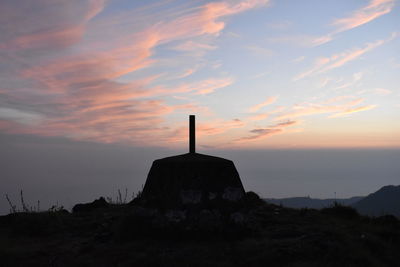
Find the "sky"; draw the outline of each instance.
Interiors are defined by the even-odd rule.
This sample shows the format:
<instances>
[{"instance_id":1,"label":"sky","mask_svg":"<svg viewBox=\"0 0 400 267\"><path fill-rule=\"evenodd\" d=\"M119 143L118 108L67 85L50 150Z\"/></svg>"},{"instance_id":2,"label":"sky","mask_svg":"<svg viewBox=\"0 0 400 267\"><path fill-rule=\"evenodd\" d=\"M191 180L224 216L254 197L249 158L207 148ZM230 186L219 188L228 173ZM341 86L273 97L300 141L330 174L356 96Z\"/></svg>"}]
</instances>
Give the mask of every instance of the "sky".
<instances>
[{"instance_id":1,"label":"sky","mask_svg":"<svg viewBox=\"0 0 400 267\"><path fill-rule=\"evenodd\" d=\"M229 156L246 171L252 163L247 158L262 151L292 151L289 157L294 163L296 151L341 151L342 155L349 155L348 150L374 154L365 164L396 158L400 147L400 6L398 0L255 0L195 1L67 0L2 0L0 5L0 142L11 150L0 152L7 172L2 178L9 191L26 184L27 178L14 178L27 175L19 171L32 167L31 161L60 154L55 147L63 150L54 175L65 176L69 165L76 170L86 169L72 159L75 152L97 159L96 149L104 149L110 171L120 164L117 159L125 155L137 160L135 167L141 168L140 175L144 176L152 159L187 149L188 115L195 114L197 125L197 146L199 151ZM393 173L400 174L397 164L392 164L390 169L381 169L382 183L393 182ZM275 195L302 194L307 192L295 189ZM365 193L377 185L371 183L363 192L350 191L345 194ZM37 179L42 170L35 168L28 173ZM122 178L133 174L129 167ZM311 159L306 168L316 165ZM78 180L87 179L81 172ZM255 188L256 182L250 182L249 187ZM310 158L320 159L314 152ZM83 147L92 152L84 154Z\"/></svg>"}]
</instances>

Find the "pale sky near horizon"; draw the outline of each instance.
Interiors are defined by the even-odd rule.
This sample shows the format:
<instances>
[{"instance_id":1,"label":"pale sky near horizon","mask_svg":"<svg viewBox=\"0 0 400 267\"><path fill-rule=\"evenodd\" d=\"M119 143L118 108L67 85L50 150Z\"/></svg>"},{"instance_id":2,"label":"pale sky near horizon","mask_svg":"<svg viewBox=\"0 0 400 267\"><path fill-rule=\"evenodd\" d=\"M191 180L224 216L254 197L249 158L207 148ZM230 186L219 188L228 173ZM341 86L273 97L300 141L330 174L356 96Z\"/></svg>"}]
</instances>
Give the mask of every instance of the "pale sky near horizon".
<instances>
[{"instance_id":1,"label":"pale sky near horizon","mask_svg":"<svg viewBox=\"0 0 400 267\"><path fill-rule=\"evenodd\" d=\"M27 134L70 138L74 140L176 148L187 147L187 114L197 114L198 146L220 148L348 148L355 147L400 148L400 93L399 82L400 60L400 8L397 0L288 1L259 0L201 1L56 0L18 1L5 0L0 3L0 132L11 134Z\"/></svg>"},{"instance_id":2,"label":"pale sky near horizon","mask_svg":"<svg viewBox=\"0 0 400 267\"><path fill-rule=\"evenodd\" d=\"M44 208L58 202L69 208L78 202L90 201L100 196L115 196L117 189L138 191L144 183L153 159L188 152L188 114L196 114L198 152L230 158L235 162L246 190L252 190L264 197L310 196L324 198L333 197L336 191L338 198L369 194L388 184L398 185L400 170L400 8L399 0L280 0L160 1L138 0L1 0L0 9L0 196L7 194L18 204L19 190L23 190L28 202L34 205L38 199ZM4 198L0 203L0 214L9 211Z\"/></svg>"}]
</instances>

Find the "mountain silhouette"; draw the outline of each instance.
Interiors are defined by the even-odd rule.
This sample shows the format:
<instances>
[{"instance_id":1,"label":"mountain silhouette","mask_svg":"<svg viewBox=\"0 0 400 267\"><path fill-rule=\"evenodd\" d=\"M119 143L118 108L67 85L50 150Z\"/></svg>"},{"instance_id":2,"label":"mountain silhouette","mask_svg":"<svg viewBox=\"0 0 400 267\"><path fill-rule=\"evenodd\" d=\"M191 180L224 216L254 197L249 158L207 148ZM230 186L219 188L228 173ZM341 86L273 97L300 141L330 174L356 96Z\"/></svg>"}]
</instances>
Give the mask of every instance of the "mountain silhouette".
<instances>
[{"instance_id":1,"label":"mountain silhouette","mask_svg":"<svg viewBox=\"0 0 400 267\"><path fill-rule=\"evenodd\" d=\"M273 204L280 205L291 208L307 208L320 209L332 206L336 202L343 205L351 205L364 198L360 196L355 197L340 199L333 199L335 198L327 199L319 199L307 197L294 197L277 199L275 198L265 198L264 200L268 202Z\"/></svg>"},{"instance_id":2,"label":"mountain silhouette","mask_svg":"<svg viewBox=\"0 0 400 267\"><path fill-rule=\"evenodd\" d=\"M355 203L351 205L358 210L361 214L373 216L379 216L389 214L394 215L400 218L400 185L398 186L389 185L383 187L377 191L369 195Z\"/></svg>"},{"instance_id":3,"label":"mountain silhouette","mask_svg":"<svg viewBox=\"0 0 400 267\"><path fill-rule=\"evenodd\" d=\"M355 208L360 214L364 215L373 216L392 215L400 217L400 185L398 186L389 185L383 187L377 191L365 197L357 196L349 198L339 199L317 199L306 197L274 198L263 198L266 202L291 208L298 208L296 209L305 208L320 209L333 206L335 203Z\"/></svg>"}]
</instances>

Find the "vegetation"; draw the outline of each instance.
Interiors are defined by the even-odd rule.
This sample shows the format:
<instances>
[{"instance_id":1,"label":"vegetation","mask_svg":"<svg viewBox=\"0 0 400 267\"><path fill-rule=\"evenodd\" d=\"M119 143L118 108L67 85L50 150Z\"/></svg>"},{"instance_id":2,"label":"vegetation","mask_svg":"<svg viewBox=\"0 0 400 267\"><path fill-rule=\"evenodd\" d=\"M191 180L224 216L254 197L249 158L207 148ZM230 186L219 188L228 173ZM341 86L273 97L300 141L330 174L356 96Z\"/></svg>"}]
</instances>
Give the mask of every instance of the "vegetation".
<instances>
[{"instance_id":1,"label":"vegetation","mask_svg":"<svg viewBox=\"0 0 400 267\"><path fill-rule=\"evenodd\" d=\"M19 213L26 213L43 212L45 212L41 210L39 199L37 202L37 205L35 206L27 204L24 199L23 190L20 190L20 196L21 208L19 209L18 210L17 205L14 205L7 193L5 197L10 207L10 214ZM51 206L47 211L49 212L66 211L63 206L59 206L58 202L57 204Z\"/></svg>"},{"instance_id":2,"label":"vegetation","mask_svg":"<svg viewBox=\"0 0 400 267\"><path fill-rule=\"evenodd\" d=\"M373 218L359 215L354 209L337 204L319 211L312 209L291 209L266 203L254 193L248 192L243 200L237 203L221 202L208 206L195 206L180 210L159 210L143 205L138 197L124 204L125 194L118 198L117 204L108 202L103 198L84 205L85 209L71 213L64 210L40 212L16 212L0 217L0 254L2 261L1 266L397 266L400 259L400 222L395 216L385 216Z\"/></svg>"}]
</instances>

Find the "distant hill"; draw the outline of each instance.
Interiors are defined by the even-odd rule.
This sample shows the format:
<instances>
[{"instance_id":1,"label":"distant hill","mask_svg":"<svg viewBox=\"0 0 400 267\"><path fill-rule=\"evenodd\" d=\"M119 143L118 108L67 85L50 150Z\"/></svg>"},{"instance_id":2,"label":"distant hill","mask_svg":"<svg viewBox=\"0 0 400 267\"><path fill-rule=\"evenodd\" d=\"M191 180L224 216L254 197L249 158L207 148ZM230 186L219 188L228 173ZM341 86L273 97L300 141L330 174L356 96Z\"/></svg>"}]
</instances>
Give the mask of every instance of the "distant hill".
<instances>
[{"instance_id":1,"label":"distant hill","mask_svg":"<svg viewBox=\"0 0 400 267\"><path fill-rule=\"evenodd\" d=\"M359 201L364 197L356 196L358 197L354 197L343 199L316 199L308 197L297 197L277 199L273 198L267 198L263 200L273 204L280 205L287 207L294 208L306 208L321 209L327 207L329 207L333 205L335 201L338 203L345 205L350 206Z\"/></svg>"},{"instance_id":2,"label":"distant hill","mask_svg":"<svg viewBox=\"0 0 400 267\"><path fill-rule=\"evenodd\" d=\"M387 214L391 214L400 217L400 185L398 186L389 185L383 187L377 191L356 202L351 205L355 208L362 214L373 216L379 216Z\"/></svg>"}]
</instances>

